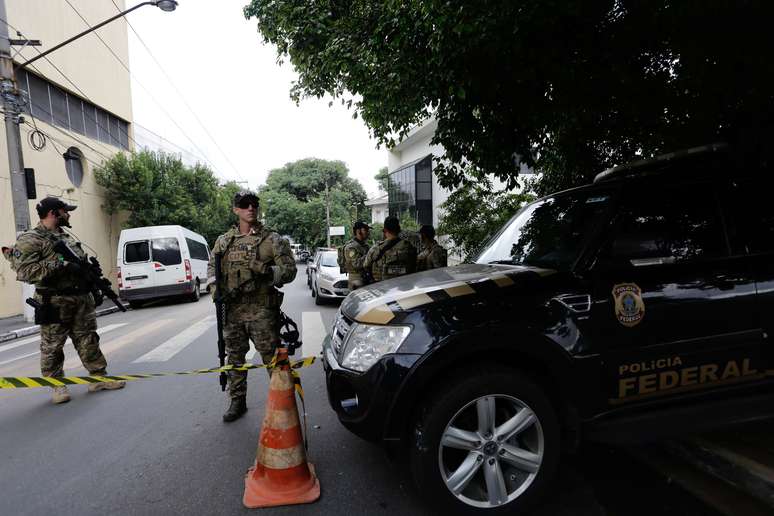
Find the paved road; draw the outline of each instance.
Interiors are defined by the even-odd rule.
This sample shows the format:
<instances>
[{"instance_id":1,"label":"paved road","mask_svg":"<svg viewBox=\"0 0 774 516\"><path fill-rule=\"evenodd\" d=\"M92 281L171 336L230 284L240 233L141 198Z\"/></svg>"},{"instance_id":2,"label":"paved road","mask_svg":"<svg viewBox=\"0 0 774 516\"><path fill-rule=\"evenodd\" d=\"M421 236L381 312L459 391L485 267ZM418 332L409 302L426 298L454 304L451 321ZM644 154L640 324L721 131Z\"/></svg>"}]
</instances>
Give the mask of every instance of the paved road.
<instances>
[{"instance_id":1,"label":"paved road","mask_svg":"<svg viewBox=\"0 0 774 516\"><path fill-rule=\"evenodd\" d=\"M247 514L241 503L244 473L253 463L267 387L267 375L260 371L250 373L247 416L227 426L220 420L227 403L214 374L133 381L122 391L87 394L85 386L71 387L72 402L54 407L45 389L0 391L0 489L4 514L178 514ZM431 513L409 485L402 467L389 461L380 449L346 432L328 406L320 363L302 371L309 415L311 454L321 480L323 496L317 504L263 511L272 514L426 514ZM209 297L197 303L169 301L126 313L99 318L102 345L112 374L190 370L217 365L215 320ZM634 464L623 453L597 446L565 460L554 496L537 512L544 515L669 514L712 514L706 507ZM305 272L301 265L296 282L285 287L284 309L302 325L303 355L316 354L338 306L315 306L305 283ZM38 376L38 339L34 337L0 345L0 376ZM85 374L71 345L66 346L66 375Z\"/></svg>"}]
</instances>

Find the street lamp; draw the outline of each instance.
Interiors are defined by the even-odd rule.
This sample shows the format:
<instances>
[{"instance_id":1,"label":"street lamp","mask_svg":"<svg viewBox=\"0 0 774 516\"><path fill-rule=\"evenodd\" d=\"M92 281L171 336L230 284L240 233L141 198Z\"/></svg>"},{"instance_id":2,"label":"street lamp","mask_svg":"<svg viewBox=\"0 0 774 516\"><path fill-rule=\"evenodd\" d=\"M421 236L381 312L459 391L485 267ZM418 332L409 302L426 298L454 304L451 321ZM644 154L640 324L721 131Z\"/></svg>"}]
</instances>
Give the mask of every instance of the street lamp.
<instances>
[{"instance_id":1,"label":"street lamp","mask_svg":"<svg viewBox=\"0 0 774 516\"><path fill-rule=\"evenodd\" d=\"M21 67L25 67L66 45L80 38L125 15L145 5L152 5L157 7L166 12L171 12L175 10L178 4L177 0L154 0L142 2L96 25L92 26L88 29L45 51L19 65Z\"/></svg>"}]
</instances>

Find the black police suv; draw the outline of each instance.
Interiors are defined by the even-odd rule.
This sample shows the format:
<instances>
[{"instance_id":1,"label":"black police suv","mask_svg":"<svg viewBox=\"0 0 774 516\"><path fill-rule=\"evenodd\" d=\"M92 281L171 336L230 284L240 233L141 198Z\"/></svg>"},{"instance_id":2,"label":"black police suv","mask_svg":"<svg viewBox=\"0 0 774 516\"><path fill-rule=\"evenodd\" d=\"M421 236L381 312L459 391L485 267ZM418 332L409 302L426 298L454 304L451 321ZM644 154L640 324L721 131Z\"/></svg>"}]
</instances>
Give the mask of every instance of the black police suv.
<instances>
[{"instance_id":1,"label":"black police suv","mask_svg":"<svg viewBox=\"0 0 774 516\"><path fill-rule=\"evenodd\" d=\"M614 442L641 441L774 415L774 243L773 171L761 160L743 160L722 145L710 145L612 169L598 175L593 184L548 196L526 206L489 242L474 263L419 273L381 282L353 292L344 300L323 350L329 400L342 423L354 433L407 452L415 483L433 502L461 512L495 514L526 508L538 499L556 470L561 451L575 447L580 439Z\"/></svg>"}]
</instances>

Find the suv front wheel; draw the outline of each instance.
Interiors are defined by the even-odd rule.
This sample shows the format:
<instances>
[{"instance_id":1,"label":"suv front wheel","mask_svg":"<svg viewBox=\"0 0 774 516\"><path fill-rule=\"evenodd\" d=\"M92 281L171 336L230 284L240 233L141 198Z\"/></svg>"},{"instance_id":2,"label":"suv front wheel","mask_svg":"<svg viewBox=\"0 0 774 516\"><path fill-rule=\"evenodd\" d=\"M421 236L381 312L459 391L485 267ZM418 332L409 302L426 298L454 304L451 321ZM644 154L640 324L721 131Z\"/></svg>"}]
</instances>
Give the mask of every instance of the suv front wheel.
<instances>
[{"instance_id":1,"label":"suv front wheel","mask_svg":"<svg viewBox=\"0 0 774 516\"><path fill-rule=\"evenodd\" d=\"M560 441L557 419L551 404L538 386L518 371L492 367L480 367L473 370L458 371L430 397L420 412L415 425L415 440L410 449L410 463L415 482L420 492L430 495L432 502L440 503L455 512L469 514L502 514L527 509L537 501L546 489L558 465Z\"/></svg>"}]
</instances>

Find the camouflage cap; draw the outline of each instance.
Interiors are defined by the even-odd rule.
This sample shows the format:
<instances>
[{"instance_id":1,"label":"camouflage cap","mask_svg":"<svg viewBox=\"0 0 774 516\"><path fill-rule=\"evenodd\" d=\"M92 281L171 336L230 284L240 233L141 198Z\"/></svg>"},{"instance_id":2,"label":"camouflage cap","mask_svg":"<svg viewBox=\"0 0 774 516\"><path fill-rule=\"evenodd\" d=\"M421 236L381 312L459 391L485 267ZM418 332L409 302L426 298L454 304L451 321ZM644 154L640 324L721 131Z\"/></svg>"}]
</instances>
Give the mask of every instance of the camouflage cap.
<instances>
[{"instance_id":1,"label":"camouflage cap","mask_svg":"<svg viewBox=\"0 0 774 516\"><path fill-rule=\"evenodd\" d=\"M237 207L242 201L247 199L255 201L256 205L259 204L259 199L257 194L249 190L243 190L238 192L234 195L233 202L233 206Z\"/></svg>"}]
</instances>

